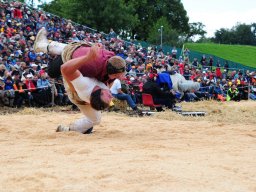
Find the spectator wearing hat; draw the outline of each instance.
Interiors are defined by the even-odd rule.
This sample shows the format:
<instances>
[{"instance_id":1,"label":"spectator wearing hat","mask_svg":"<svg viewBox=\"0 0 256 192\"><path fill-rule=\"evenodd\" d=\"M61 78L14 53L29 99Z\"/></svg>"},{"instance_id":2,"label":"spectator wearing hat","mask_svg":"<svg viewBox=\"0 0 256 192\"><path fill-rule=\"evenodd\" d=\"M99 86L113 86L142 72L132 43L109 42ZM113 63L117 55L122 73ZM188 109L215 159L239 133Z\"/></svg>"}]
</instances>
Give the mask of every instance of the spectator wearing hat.
<instances>
[{"instance_id":1,"label":"spectator wearing hat","mask_svg":"<svg viewBox=\"0 0 256 192\"><path fill-rule=\"evenodd\" d=\"M39 75L42 75L46 73L48 66L47 64L43 64L42 66L41 64L41 69L39 71Z\"/></svg>"},{"instance_id":2,"label":"spectator wearing hat","mask_svg":"<svg viewBox=\"0 0 256 192\"><path fill-rule=\"evenodd\" d=\"M25 77L24 83L27 89L28 99L28 103L30 107L34 107L37 99L36 81L34 81L34 76L30 73L28 74L26 74Z\"/></svg>"},{"instance_id":3,"label":"spectator wearing hat","mask_svg":"<svg viewBox=\"0 0 256 192\"><path fill-rule=\"evenodd\" d=\"M37 103L41 106L46 106L50 104L52 96L51 91L51 85L48 79L47 78L47 73L42 73L39 77L36 83L37 83L37 87L36 85L37 91Z\"/></svg>"},{"instance_id":4,"label":"spectator wearing hat","mask_svg":"<svg viewBox=\"0 0 256 192\"><path fill-rule=\"evenodd\" d=\"M30 66L32 67L29 69L29 74L30 72L33 76L38 73L38 65L33 62L32 62Z\"/></svg>"}]
</instances>

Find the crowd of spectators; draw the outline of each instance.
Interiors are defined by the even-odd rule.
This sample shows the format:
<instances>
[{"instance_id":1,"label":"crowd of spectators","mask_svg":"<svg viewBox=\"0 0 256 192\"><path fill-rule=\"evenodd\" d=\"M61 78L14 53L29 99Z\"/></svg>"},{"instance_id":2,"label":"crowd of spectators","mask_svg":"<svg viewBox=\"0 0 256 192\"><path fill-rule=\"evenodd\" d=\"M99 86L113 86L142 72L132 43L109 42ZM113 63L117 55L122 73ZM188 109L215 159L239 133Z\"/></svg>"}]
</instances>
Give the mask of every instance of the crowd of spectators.
<instances>
[{"instance_id":1,"label":"crowd of spectators","mask_svg":"<svg viewBox=\"0 0 256 192\"><path fill-rule=\"evenodd\" d=\"M0 104L12 107L33 106L40 106L65 105L70 104L65 91L61 78L55 79L51 79L47 73L48 62L52 59L51 55L43 53L35 53L33 46L37 32L40 28L45 27L48 32L48 39L65 43L77 41L87 41L93 43L101 43L104 48L114 52L119 56L125 59L127 66L126 70L127 72L126 78L122 80L123 87L123 91L132 96L138 104L141 100L140 93L143 93L143 86L148 80L152 81L157 80L159 73L168 73L172 75L179 73L187 80L195 81L200 83L200 89L194 92L186 92L182 94L178 94L178 90L172 93L176 96L177 100L194 101L205 99L215 99L223 101L247 99L256 99L255 87L256 85L256 73L248 71L244 72L237 70L229 70L228 63L221 67L218 61L214 61L212 57L208 58L203 55L200 61L189 58L189 50L185 49L183 56L177 56L177 51L175 47L169 52L165 53L161 50L153 46L147 48L119 39L113 29L110 29L109 34L99 33L85 26L75 24L70 21L42 11L29 8L27 5L19 2L0 2ZM173 87L159 87L165 91L172 91Z\"/></svg>"}]
</instances>

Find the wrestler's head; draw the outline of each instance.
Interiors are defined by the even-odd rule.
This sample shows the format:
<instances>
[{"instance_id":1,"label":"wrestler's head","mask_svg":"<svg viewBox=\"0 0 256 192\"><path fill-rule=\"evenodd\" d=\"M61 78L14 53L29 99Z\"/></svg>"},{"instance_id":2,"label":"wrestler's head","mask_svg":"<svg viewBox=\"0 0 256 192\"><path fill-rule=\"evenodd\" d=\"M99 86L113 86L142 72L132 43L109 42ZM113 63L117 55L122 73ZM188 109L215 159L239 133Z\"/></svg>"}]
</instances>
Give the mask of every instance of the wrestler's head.
<instances>
[{"instance_id":1,"label":"wrestler's head","mask_svg":"<svg viewBox=\"0 0 256 192\"><path fill-rule=\"evenodd\" d=\"M110 79L114 79L119 78L117 79L123 78L121 77L125 75L126 63L124 59L118 56L114 56L110 58L109 59L107 63L107 73Z\"/></svg>"},{"instance_id":2,"label":"wrestler's head","mask_svg":"<svg viewBox=\"0 0 256 192\"><path fill-rule=\"evenodd\" d=\"M110 106L109 105L113 97L109 89L103 89L98 86L96 86L93 90L91 94L90 101L91 106L96 110L103 110Z\"/></svg>"}]
</instances>

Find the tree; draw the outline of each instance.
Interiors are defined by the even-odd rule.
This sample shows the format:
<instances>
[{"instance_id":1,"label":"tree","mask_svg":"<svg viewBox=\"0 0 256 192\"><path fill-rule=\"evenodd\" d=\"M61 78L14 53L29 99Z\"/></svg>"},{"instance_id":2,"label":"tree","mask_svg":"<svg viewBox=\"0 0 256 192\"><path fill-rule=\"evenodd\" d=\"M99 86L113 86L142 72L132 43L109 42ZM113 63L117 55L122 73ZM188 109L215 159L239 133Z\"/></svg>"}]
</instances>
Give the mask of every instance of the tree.
<instances>
[{"instance_id":1,"label":"tree","mask_svg":"<svg viewBox=\"0 0 256 192\"><path fill-rule=\"evenodd\" d=\"M215 35L214 42L219 43L226 43L230 42L230 33L228 29L226 29L222 28L218 30L215 32Z\"/></svg>"},{"instance_id":2,"label":"tree","mask_svg":"<svg viewBox=\"0 0 256 192\"><path fill-rule=\"evenodd\" d=\"M249 25L244 24L240 24L236 26L234 31L236 38L236 43L245 45L249 45L253 43L254 35L251 30L251 26Z\"/></svg>"},{"instance_id":3,"label":"tree","mask_svg":"<svg viewBox=\"0 0 256 192\"><path fill-rule=\"evenodd\" d=\"M190 39L191 38L196 35L198 35L202 37L200 38L204 37L205 33L206 35L206 31L204 29L205 25L200 22L196 22L192 23L189 23L189 31L186 36L186 40Z\"/></svg>"},{"instance_id":4,"label":"tree","mask_svg":"<svg viewBox=\"0 0 256 192\"><path fill-rule=\"evenodd\" d=\"M132 5L136 11L137 15L138 13L139 24L133 29L133 33L136 33L145 40L149 37L149 31L151 31L152 27L160 17L165 17L167 20L168 25L173 26L171 27L180 33L186 33L189 31L188 20L187 14L180 0L139 0L141 1L135 0L126 0L126 3Z\"/></svg>"},{"instance_id":5,"label":"tree","mask_svg":"<svg viewBox=\"0 0 256 192\"><path fill-rule=\"evenodd\" d=\"M54 0L48 5L44 5L43 9L49 12L52 12L61 16L72 20L76 22L99 30L100 31L109 31L110 28L113 28L116 32L120 32L122 30L131 31L138 23L137 14L136 16L135 11L131 5L126 6L123 0L103 0L105 1L99 0Z\"/></svg>"},{"instance_id":6,"label":"tree","mask_svg":"<svg viewBox=\"0 0 256 192\"><path fill-rule=\"evenodd\" d=\"M256 45L256 24L249 25L243 24L237 24L237 25L233 27L230 29L225 29L221 28L221 29L216 31L215 34L215 38L214 36L213 41L217 43L230 44L252 45Z\"/></svg>"},{"instance_id":7,"label":"tree","mask_svg":"<svg viewBox=\"0 0 256 192\"><path fill-rule=\"evenodd\" d=\"M163 29L162 35L163 45L166 44L172 45L173 46L177 46L177 44L179 37L179 33L174 29L170 26L166 18L165 17L161 17L161 18L157 20L155 24L154 24L149 32L149 36L148 41L153 44L157 44L160 45L161 38L161 34L160 32L161 26L163 26L162 31Z\"/></svg>"}]
</instances>

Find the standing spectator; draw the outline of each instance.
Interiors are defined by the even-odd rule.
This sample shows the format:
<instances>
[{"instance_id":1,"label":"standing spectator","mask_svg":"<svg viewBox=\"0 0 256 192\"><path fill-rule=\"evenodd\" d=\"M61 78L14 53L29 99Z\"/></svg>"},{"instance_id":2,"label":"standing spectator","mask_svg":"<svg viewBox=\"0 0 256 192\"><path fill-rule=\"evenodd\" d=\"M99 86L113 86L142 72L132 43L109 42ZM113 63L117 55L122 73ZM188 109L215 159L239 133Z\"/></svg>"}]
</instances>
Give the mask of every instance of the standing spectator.
<instances>
[{"instance_id":1,"label":"standing spectator","mask_svg":"<svg viewBox=\"0 0 256 192\"><path fill-rule=\"evenodd\" d=\"M218 58L216 65L216 67L219 67L220 69L221 65L220 60Z\"/></svg>"},{"instance_id":2,"label":"standing spectator","mask_svg":"<svg viewBox=\"0 0 256 192\"><path fill-rule=\"evenodd\" d=\"M204 55L203 55L200 62L201 64L203 69L205 69L207 66L206 56Z\"/></svg>"},{"instance_id":3,"label":"standing spectator","mask_svg":"<svg viewBox=\"0 0 256 192\"><path fill-rule=\"evenodd\" d=\"M184 56L186 60L187 58L189 62L189 59L190 51L187 47L184 51Z\"/></svg>"},{"instance_id":4,"label":"standing spectator","mask_svg":"<svg viewBox=\"0 0 256 192\"><path fill-rule=\"evenodd\" d=\"M228 74L229 69L229 65L228 61L225 61L224 68L225 69L227 74Z\"/></svg>"},{"instance_id":5,"label":"standing spectator","mask_svg":"<svg viewBox=\"0 0 256 192\"><path fill-rule=\"evenodd\" d=\"M117 38L117 34L114 32L113 28L111 28L109 34L109 39L116 38Z\"/></svg>"},{"instance_id":6,"label":"standing spectator","mask_svg":"<svg viewBox=\"0 0 256 192\"><path fill-rule=\"evenodd\" d=\"M16 2L15 7L15 9L13 11L13 18L16 19L22 19L23 17L22 12L20 8L22 8L19 6L21 5L17 3L19 2Z\"/></svg>"},{"instance_id":7,"label":"standing spectator","mask_svg":"<svg viewBox=\"0 0 256 192\"><path fill-rule=\"evenodd\" d=\"M222 73L220 68L218 66L216 69L216 78L221 79L222 77Z\"/></svg>"},{"instance_id":8,"label":"standing spectator","mask_svg":"<svg viewBox=\"0 0 256 192\"><path fill-rule=\"evenodd\" d=\"M212 70L212 68L214 61L212 56L210 56L209 61L209 65L211 72Z\"/></svg>"},{"instance_id":9,"label":"standing spectator","mask_svg":"<svg viewBox=\"0 0 256 192\"><path fill-rule=\"evenodd\" d=\"M171 51L172 55L172 58L175 58L176 60L177 56L177 50L175 46L174 46Z\"/></svg>"},{"instance_id":10,"label":"standing spectator","mask_svg":"<svg viewBox=\"0 0 256 192\"><path fill-rule=\"evenodd\" d=\"M198 59L196 58L195 57L192 63L192 66L196 68L198 68Z\"/></svg>"}]
</instances>

